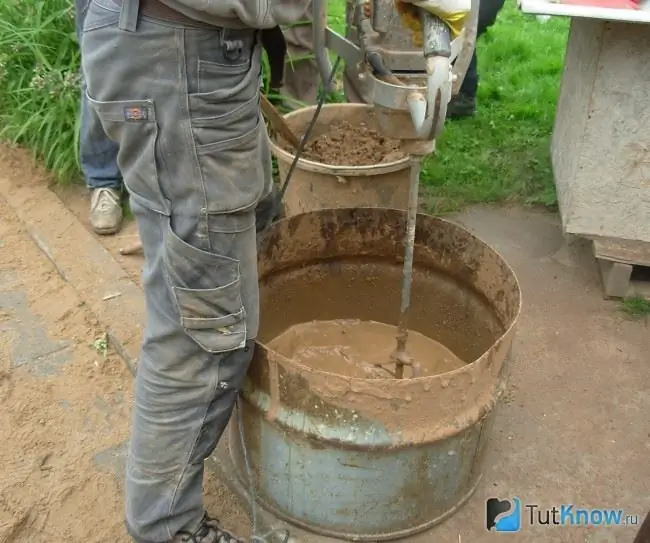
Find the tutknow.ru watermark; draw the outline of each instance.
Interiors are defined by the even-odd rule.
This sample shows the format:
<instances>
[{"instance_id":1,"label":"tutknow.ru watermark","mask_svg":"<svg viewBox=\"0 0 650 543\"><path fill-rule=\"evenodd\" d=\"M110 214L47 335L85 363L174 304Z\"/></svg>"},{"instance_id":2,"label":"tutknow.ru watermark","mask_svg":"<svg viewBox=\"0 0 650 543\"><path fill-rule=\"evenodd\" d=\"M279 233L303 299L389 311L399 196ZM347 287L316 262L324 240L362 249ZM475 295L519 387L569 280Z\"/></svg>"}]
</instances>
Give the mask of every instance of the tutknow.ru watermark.
<instances>
[{"instance_id":1,"label":"tutknow.ru watermark","mask_svg":"<svg viewBox=\"0 0 650 543\"><path fill-rule=\"evenodd\" d=\"M572 504L564 504L547 508L542 507L536 504L526 504L522 506L521 500L515 496L509 499L489 498L486 502L486 527L487 531L504 532L519 532L524 523L530 526L633 526L639 525L639 515L627 514L623 509L585 508L576 506Z\"/></svg>"},{"instance_id":2,"label":"tutknow.ru watermark","mask_svg":"<svg viewBox=\"0 0 650 543\"><path fill-rule=\"evenodd\" d=\"M627 514L621 509L581 508L571 504L563 504L558 507L554 506L549 509L542 508L535 504L526 504L525 507L529 525L546 525L571 526L599 526L604 525L609 526L634 525L638 525L638 515Z\"/></svg>"}]
</instances>

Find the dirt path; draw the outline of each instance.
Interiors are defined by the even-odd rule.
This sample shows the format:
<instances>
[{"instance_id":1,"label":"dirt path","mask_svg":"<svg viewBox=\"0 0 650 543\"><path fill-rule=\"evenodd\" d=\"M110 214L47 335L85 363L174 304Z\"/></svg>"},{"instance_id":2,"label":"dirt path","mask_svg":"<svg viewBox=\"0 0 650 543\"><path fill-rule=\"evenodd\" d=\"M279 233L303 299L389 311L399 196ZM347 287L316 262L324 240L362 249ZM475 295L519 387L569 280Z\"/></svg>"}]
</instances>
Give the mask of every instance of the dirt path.
<instances>
[{"instance_id":1,"label":"dirt path","mask_svg":"<svg viewBox=\"0 0 650 543\"><path fill-rule=\"evenodd\" d=\"M101 354L104 325L128 337L122 341L136 356L143 313L139 308L141 291L122 282L122 270L73 218L57 219L66 209L46 191L47 177L23 154L0 147L0 180L6 177L0 197L0 482L0 543L127 542L122 525L122 477L131 400L131 376L113 353ZM473 208L454 217L501 253L517 273L525 300L511 367L510 387L496 418L486 456L484 481L465 507L434 530L413 539L413 543L450 542L492 543L500 538L485 529L485 499L519 497L523 504L537 504L545 511L565 503L578 507L616 509L640 518L647 512L650 498L650 424L647 417L650 407L648 360L650 320L626 318L617 302L605 301L590 247L564 239L557 216L520 209ZM514 542L557 543L631 543L636 526L550 526L523 519L522 533L511 537ZM245 535L250 525L230 493L208 470L206 506L234 530ZM133 224L120 235L99 240L133 280L139 283L140 257L120 257L118 249L131 239ZM2 197L12 202L13 209L51 244L70 283L65 281L25 232ZM86 225L88 199L83 189L71 188L58 193ZM123 295L105 302L103 296L120 284ZM128 329L117 327L117 321L129 322ZM104 323L94 321L90 306ZM137 302L129 314L129 297Z\"/></svg>"},{"instance_id":2,"label":"dirt path","mask_svg":"<svg viewBox=\"0 0 650 543\"><path fill-rule=\"evenodd\" d=\"M0 543L128 542L123 528L122 477L130 417L132 377L122 360L105 348L104 329L83 303L72 286L64 280L23 229L13 212L0 198L0 431ZM248 531L248 521L221 483L210 474L206 482L207 507L222 518L228 526L243 533ZM6 173L7 162L0 164Z\"/></svg>"},{"instance_id":3,"label":"dirt path","mask_svg":"<svg viewBox=\"0 0 650 543\"><path fill-rule=\"evenodd\" d=\"M139 239L135 222L131 217L126 217L122 229L116 236L96 236L100 242L126 271L128 275L136 284L140 285L141 278L140 273L143 260L141 255L132 255L124 256L120 254L120 249L128 246ZM53 191L89 231L92 231L89 220L89 194L87 189L80 185L64 186L53 187Z\"/></svg>"}]
</instances>

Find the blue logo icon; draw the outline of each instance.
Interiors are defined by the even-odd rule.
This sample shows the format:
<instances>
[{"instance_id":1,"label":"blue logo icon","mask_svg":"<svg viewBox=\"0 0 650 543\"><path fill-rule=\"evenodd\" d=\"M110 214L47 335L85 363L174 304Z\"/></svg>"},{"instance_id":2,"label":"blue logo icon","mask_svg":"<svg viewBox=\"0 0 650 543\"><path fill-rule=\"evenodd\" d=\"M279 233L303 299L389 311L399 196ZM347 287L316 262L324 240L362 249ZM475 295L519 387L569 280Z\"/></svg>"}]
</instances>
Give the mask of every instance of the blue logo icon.
<instances>
[{"instance_id":1,"label":"blue logo icon","mask_svg":"<svg viewBox=\"0 0 650 543\"><path fill-rule=\"evenodd\" d=\"M519 499L515 497L509 500L502 500L498 498L490 498L486 500L486 529L489 531L504 532L519 532L521 528L521 504Z\"/></svg>"}]
</instances>

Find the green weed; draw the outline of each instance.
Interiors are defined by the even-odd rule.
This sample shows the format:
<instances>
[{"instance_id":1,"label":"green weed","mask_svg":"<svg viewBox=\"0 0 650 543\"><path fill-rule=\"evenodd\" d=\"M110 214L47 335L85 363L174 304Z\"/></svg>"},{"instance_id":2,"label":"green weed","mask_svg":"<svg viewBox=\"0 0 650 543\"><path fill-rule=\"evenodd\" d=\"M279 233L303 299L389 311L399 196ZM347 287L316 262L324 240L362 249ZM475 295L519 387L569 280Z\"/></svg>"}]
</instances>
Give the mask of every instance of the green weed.
<instances>
[{"instance_id":1,"label":"green weed","mask_svg":"<svg viewBox=\"0 0 650 543\"><path fill-rule=\"evenodd\" d=\"M109 347L108 334L106 333L101 336L95 339L92 344L92 348L105 359L108 357L108 351Z\"/></svg>"},{"instance_id":2,"label":"green weed","mask_svg":"<svg viewBox=\"0 0 650 543\"><path fill-rule=\"evenodd\" d=\"M74 32L74 9L70 0L50 0L43 2L32 0L3 0L0 5L0 137L31 149L62 182L78 178L77 114L80 94L79 55Z\"/></svg>"},{"instance_id":3,"label":"green weed","mask_svg":"<svg viewBox=\"0 0 650 543\"><path fill-rule=\"evenodd\" d=\"M650 301L642 297L631 297L621 300L621 310L630 316L638 318L650 316Z\"/></svg>"}]
</instances>

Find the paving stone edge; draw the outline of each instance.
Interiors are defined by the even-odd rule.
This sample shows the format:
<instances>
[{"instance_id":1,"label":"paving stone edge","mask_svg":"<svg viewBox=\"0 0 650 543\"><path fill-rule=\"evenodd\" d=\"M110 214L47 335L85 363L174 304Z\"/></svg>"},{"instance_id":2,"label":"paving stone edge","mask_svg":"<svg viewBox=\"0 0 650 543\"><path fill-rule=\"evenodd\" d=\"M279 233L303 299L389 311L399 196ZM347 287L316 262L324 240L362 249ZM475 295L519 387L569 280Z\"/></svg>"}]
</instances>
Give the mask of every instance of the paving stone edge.
<instances>
[{"instance_id":1,"label":"paving stone edge","mask_svg":"<svg viewBox=\"0 0 650 543\"><path fill-rule=\"evenodd\" d=\"M106 330L110 345L125 362L131 372L135 373L145 314L144 300L141 288L130 279L124 269L55 194L44 185L37 191L33 185L24 185L20 181L0 174L0 197L14 213L38 248L51 262L62 279L74 288L82 301Z\"/></svg>"}]
</instances>

